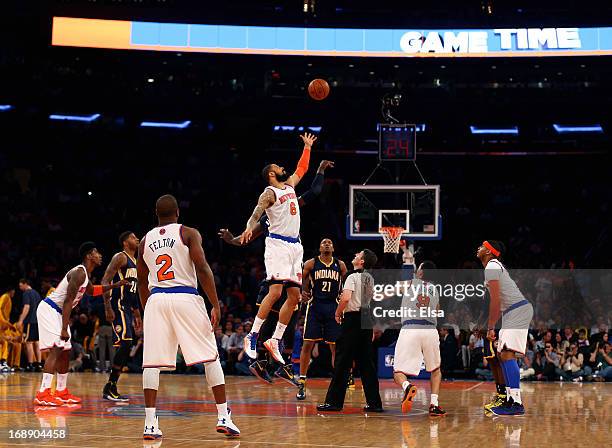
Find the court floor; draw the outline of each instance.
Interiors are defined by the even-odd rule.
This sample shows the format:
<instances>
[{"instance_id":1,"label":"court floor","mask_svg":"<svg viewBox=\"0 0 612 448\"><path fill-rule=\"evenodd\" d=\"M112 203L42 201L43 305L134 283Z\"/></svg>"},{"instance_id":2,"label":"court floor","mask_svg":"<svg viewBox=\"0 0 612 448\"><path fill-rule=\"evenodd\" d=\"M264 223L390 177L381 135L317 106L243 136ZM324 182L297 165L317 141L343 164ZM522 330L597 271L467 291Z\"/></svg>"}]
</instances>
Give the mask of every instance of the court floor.
<instances>
[{"instance_id":1,"label":"court floor","mask_svg":"<svg viewBox=\"0 0 612 448\"><path fill-rule=\"evenodd\" d=\"M82 405L72 408L35 408L31 400L40 380L40 374L18 373L0 376L0 446L121 447L125 446L202 447L381 447L474 447L607 446L612 425L612 383L524 383L523 388L527 415L520 417L485 417L481 407L493 394L493 383L463 381L443 382L439 403L448 411L447 417L431 418L427 415L429 391L427 382L417 381L418 392L412 414L406 415L398 411L402 392L389 380L381 381L381 393L386 410L384 414L363 414L364 401L359 381L355 390L349 390L343 414L317 414L315 404L324 398L328 380L309 380L307 400L296 402L294 387L280 380L270 387L251 377L227 377L228 396L235 420L242 432L241 438L229 440L214 431L216 411L212 395L203 377L167 374L161 375L158 411L164 441L154 443L141 441L144 412L140 375L124 375L120 381L120 391L133 397L129 404L116 404L101 400L101 391L107 375L91 373L71 374L68 385L71 392L84 398ZM66 439L40 441L11 439L7 430L57 428L68 428Z\"/></svg>"}]
</instances>

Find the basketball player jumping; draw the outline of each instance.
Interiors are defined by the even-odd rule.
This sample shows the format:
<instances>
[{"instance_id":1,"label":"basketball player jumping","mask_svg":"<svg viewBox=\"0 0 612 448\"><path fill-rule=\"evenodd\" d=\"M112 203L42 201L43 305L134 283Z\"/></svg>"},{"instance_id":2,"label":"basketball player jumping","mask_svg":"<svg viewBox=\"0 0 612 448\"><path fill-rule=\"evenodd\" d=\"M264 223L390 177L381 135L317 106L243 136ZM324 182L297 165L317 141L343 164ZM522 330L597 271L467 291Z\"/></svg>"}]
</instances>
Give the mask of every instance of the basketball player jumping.
<instances>
[{"instance_id":1,"label":"basketball player jumping","mask_svg":"<svg viewBox=\"0 0 612 448\"><path fill-rule=\"evenodd\" d=\"M281 297L283 286L287 289L287 300L280 309L279 318L273 337L264 342L264 346L278 363L284 362L279 344L300 297L303 250L299 237L300 225L300 211L294 188L308 170L311 148L317 137L309 133L300 136L304 143L304 149L295 171L290 177L283 167L273 164L265 165L262 174L268 185L262 193L241 237L241 243L250 242L254 229L265 211L270 221L269 234L265 241L265 262L267 277L270 282L269 292L260 306L251 331L245 338L245 350L248 356L254 359L257 355L256 347L258 334L273 305Z\"/></svg>"},{"instance_id":2,"label":"basketball player jumping","mask_svg":"<svg viewBox=\"0 0 612 448\"><path fill-rule=\"evenodd\" d=\"M299 389L296 395L297 400L302 400L306 399L305 386L312 351L316 342L324 340L329 346L332 356L332 366L335 359L335 343L340 334L340 325L336 322L335 313L343 279L347 272L346 264L333 256L334 248L332 240L324 237L320 244L320 255L305 262L303 270L304 291L303 295L310 300L307 307L304 329L304 335L300 358L300 366Z\"/></svg>"},{"instance_id":3,"label":"basketball player jumping","mask_svg":"<svg viewBox=\"0 0 612 448\"><path fill-rule=\"evenodd\" d=\"M436 268L434 262L426 261L419 266L415 278L411 281L402 300L402 310L410 313L415 318L408 318L402 322L402 328L395 347L394 358L394 381L404 389L404 395L402 401L402 412L406 413L411 410L413 399L416 393L416 386L409 382L408 376L417 376L420 370L421 360L424 359L427 371L431 372L431 395L429 411L429 416L443 416L446 412L439 406L438 399L442 375L440 369L441 362L439 334L436 328L437 318L433 313L427 312L422 313L422 309L439 310L439 297L433 285L424 279L430 279L431 271Z\"/></svg>"},{"instance_id":4,"label":"basketball player jumping","mask_svg":"<svg viewBox=\"0 0 612 448\"><path fill-rule=\"evenodd\" d=\"M125 231L119 237L119 242L123 250L115 254L108 266L102 279L102 285L108 284L112 281L119 281L125 279L133 280L131 284L114 290L104 294L104 300L106 319L113 324L114 345L116 349L113 360L111 373L102 393L104 400L125 402L129 399L117 392L117 383L122 370L127 364L133 338L133 330L140 331L142 325L137 290L137 284L136 253L138 249L139 240L133 232Z\"/></svg>"},{"instance_id":5,"label":"basketball player jumping","mask_svg":"<svg viewBox=\"0 0 612 448\"><path fill-rule=\"evenodd\" d=\"M195 229L178 224L179 211L176 199L170 195L164 195L157 200L156 207L158 226L149 231L140 243L137 267L139 296L144 310L144 323L143 386L145 398L145 423L143 436L144 440L156 440L162 437L155 406L159 384L160 369L171 370L176 369L176 355L180 344L187 365L204 363L207 381L213 392L218 413L216 431L230 437L239 436L240 432L232 420L226 401L224 376L219 359L213 328L220 320L220 308L212 272L205 256L200 233ZM198 280L213 306L210 320L204 302L197 289Z\"/></svg>"},{"instance_id":6,"label":"basketball player jumping","mask_svg":"<svg viewBox=\"0 0 612 448\"><path fill-rule=\"evenodd\" d=\"M523 415L525 411L522 402L520 388L520 372L515 353L525 354L529 325L533 316L533 308L530 302L526 299L510 276L506 268L499 260L506 248L500 241L483 241L477 251L477 256L485 268L485 281L490 294L490 302L487 337L491 342L496 339L494 327L501 314L502 322L497 343L497 360L501 368L506 387L506 400L489 408L491 412L497 415Z\"/></svg>"},{"instance_id":7,"label":"basketball player jumping","mask_svg":"<svg viewBox=\"0 0 612 448\"><path fill-rule=\"evenodd\" d=\"M39 330L39 343L41 352L48 351L48 355L44 365L42 384L34 400L34 404L42 406L57 406L80 403L81 399L69 393L67 383L70 351L72 347L69 323L72 309L77 306L85 293L92 296L99 296L113 288L129 284L128 279L109 285L92 285L90 278L91 272L102 263L102 257L93 242L85 242L80 246L79 251L82 263L68 271L55 290L41 302L37 309L37 318ZM51 393L51 385L53 378L57 372L57 383L55 393Z\"/></svg>"}]
</instances>

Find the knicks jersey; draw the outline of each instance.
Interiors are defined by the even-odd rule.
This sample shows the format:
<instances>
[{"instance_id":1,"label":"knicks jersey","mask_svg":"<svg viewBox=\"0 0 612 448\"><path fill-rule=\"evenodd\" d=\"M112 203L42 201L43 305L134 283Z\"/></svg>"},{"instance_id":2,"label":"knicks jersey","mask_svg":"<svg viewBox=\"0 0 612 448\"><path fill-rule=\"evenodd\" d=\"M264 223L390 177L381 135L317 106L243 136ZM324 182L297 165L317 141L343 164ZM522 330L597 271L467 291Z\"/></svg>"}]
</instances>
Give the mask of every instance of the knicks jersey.
<instances>
[{"instance_id":1,"label":"knicks jersey","mask_svg":"<svg viewBox=\"0 0 612 448\"><path fill-rule=\"evenodd\" d=\"M183 286L197 288L197 281L196 270L189 253L189 249L184 243L182 237L183 226L177 222L152 229L146 234L145 238L143 258L149 270L148 285L150 290L155 287L164 288Z\"/></svg>"},{"instance_id":2,"label":"knicks jersey","mask_svg":"<svg viewBox=\"0 0 612 448\"><path fill-rule=\"evenodd\" d=\"M319 256L315 258L314 267L310 275L312 286L312 293L314 301L322 301L329 302L336 301L339 295L342 281L339 261L334 256L329 264L324 263Z\"/></svg>"},{"instance_id":3,"label":"knicks jersey","mask_svg":"<svg viewBox=\"0 0 612 448\"><path fill-rule=\"evenodd\" d=\"M271 186L266 188L274 192L276 200L272 206L265 210L269 220L269 233L283 236L293 238L299 237L300 225L300 213L299 209L298 198L293 187L285 183L285 187L282 189Z\"/></svg>"},{"instance_id":4,"label":"knicks jersey","mask_svg":"<svg viewBox=\"0 0 612 448\"><path fill-rule=\"evenodd\" d=\"M112 290L112 300L116 300L118 305L122 309L131 308L137 308L138 306L137 283L135 281L131 283ZM126 278L137 278L136 260L131 257L128 253L123 251L127 258L127 264L116 273L113 279L113 283L116 283Z\"/></svg>"},{"instance_id":5,"label":"knicks jersey","mask_svg":"<svg viewBox=\"0 0 612 448\"><path fill-rule=\"evenodd\" d=\"M526 300L516 284L500 261L496 259L491 259L487 264L485 268L485 283L487 283L491 280L499 280L500 296L500 309L503 312L513 305Z\"/></svg>"},{"instance_id":6,"label":"knicks jersey","mask_svg":"<svg viewBox=\"0 0 612 448\"><path fill-rule=\"evenodd\" d=\"M86 269L83 265L78 265L67 273L52 293L48 295L48 299L52 300L56 305L63 309L64 302L66 298L69 281L68 280L68 274L75 271L77 269L83 269L85 272L85 278L83 282L79 287L76 295L72 304L72 308L75 308L81 300L86 290L89 280Z\"/></svg>"},{"instance_id":7,"label":"knicks jersey","mask_svg":"<svg viewBox=\"0 0 612 448\"><path fill-rule=\"evenodd\" d=\"M437 323L436 311L439 303L439 297L433 284L429 283L417 278L407 282L406 292L402 299L402 316L403 328L413 326L420 327L425 324L429 323L436 327Z\"/></svg>"}]
</instances>

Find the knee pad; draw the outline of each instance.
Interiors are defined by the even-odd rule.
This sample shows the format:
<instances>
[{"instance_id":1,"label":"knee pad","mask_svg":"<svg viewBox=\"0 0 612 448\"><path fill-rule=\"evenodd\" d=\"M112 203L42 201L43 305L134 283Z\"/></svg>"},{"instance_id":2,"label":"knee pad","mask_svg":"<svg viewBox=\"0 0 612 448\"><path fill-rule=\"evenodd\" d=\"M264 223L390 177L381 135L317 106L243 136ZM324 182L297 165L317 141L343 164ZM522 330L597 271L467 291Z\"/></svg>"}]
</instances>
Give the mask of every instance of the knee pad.
<instances>
[{"instance_id":1,"label":"knee pad","mask_svg":"<svg viewBox=\"0 0 612 448\"><path fill-rule=\"evenodd\" d=\"M205 364L205 373L208 383L211 388L220 385L225 384L223 371L220 362L218 358L216 360Z\"/></svg>"},{"instance_id":2,"label":"knee pad","mask_svg":"<svg viewBox=\"0 0 612 448\"><path fill-rule=\"evenodd\" d=\"M131 347L130 341L121 341L119 348L116 350L113 361L113 364L120 367L126 366L129 359L129 354Z\"/></svg>"},{"instance_id":3,"label":"knee pad","mask_svg":"<svg viewBox=\"0 0 612 448\"><path fill-rule=\"evenodd\" d=\"M149 389L158 390L159 386L159 380L160 370L156 368L145 368L143 371L143 389Z\"/></svg>"}]
</instances>

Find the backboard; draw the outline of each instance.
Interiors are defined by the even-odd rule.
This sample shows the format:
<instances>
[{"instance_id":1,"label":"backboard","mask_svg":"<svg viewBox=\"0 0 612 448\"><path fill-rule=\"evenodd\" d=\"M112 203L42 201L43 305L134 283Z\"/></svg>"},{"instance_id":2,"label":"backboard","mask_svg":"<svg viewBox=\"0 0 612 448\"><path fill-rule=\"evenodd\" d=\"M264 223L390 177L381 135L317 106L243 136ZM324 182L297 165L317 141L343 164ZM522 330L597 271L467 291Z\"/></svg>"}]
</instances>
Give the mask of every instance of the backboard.
<instances>
[{"instance_id":1,"label":"backboard","mask_svg":"<svg viewBox=\"0 0 612 448\"><path fill-rule=\"evenodd\" d=\"M441 238L440 196L439 185L349 185L349 213L347 219L347 239L383 239L379 232L379 228L385 226L400 226L406 229L402 235L403 239L425 240L429 239L434 240Z\"/></svg>"}]
</instances>

